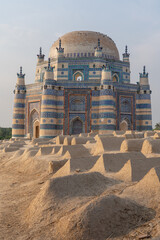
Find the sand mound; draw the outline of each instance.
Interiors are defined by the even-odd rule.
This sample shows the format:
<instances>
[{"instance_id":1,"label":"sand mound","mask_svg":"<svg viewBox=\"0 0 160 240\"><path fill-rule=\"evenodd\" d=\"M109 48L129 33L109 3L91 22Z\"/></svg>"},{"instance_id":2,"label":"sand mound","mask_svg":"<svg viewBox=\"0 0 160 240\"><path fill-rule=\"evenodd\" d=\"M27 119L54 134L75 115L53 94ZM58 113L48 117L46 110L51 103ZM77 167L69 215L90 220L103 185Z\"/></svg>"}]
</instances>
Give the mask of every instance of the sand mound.
<instances>
[{"instance_id":1,"label":"sand mound","mask_svg":"<svg viewBox=\"0 0 160 240\"><path fill-rule=\"evenodd\" d=\"M160 139L160 132L156 132L153 137L155 139Z\"/></svg>"},{"instance_id":2,"label":"sand mound","mask_svg":"<svg viewBox=\"0 0 160 240\"><path fill-rule=\"evenodd\" d=\"M81 133L80 132L79 137L88 137L88 133Z\"/></svg>"},{"instance_id":3,"label":"sand mound","mask_svg":"<svg viewBox=\"0 0 160 240\"><path fill-rule=\"evenodd\" d=\"M121 169L120 171L115 174L116 178L117 178L123 181L132 181L132 169L131 162L129 159Z\"/></svg>"},{"instance_id":4,"label":"sand mound","mask_svg":"<svg viewBox=\"0 0 160 240\"><path fill-rule=\"evenodd\" d=\"M63 176L71 174L76 173L87 171L89 171L93 166L97 160L99 158L96 156L89 156L91 157L75 158L70 158L69 159L63 167L57 172L56 173L54 176L55 177ZM65 158L65 160L68 159L68 158ZM66 156L67 152L65 155Z\"/></svg>"},{"instance_id":5,"label":"sand mound","mask_svg":"<svg viewBox=\"0 0 160 240\"><path fill-rule=\"evenodd\" d=\"M153 131L145 131L144 136L144 138L146 138L154 136L155 132Z\"/></svg>"},{"instance_id":6,"label":"sand mound","mask_svg":"<svg viewBox=\"0 0 160 240\"><path fill-rule=\"evenodd\" d=\"M61 147L62 146L54 146L52 151L51 154L57 154L59 151Z\"/></svg>"},{"instance_id":7,"label":"sand mound","mask_svg":"<svg viewBox=\"0 0 160 240\"><path fill-rule=\"evenodd\" d=\"M57 233L57 240L63 239L64 240L83 240L81 239L90 240L107 240L110 236L115 237L121 236L125 234L130 230L136 228L138 223L139 219L142 219L141 224L153 218L154 214L150 213L148 209L135 203L130 200L121 198L112 195L108 196L101 197L90 202L82 207L76 211L72 212L68 217L68 215L61 218L56 227Z\"/></svg>"},{"instance_id":8,"label":"sand mound","mask_svg":"<svg viewBox=\"0 0 160 240\"><path fill-rule=\"evenodd\" d=\"M23 159L27 159L28 158L33 157L38 153L39 149L40 148L28 148L30 149L26 149L23 154L22 157Z\"/></svg>"},{"instance_id":9,"label":"sand mound","mask_svg":"<svg viewBox=\"0 0 160 240\"><path fill-rule=\"evenodd\" d=\"M25 150L23 149L19 149L21 150L16 151L12 157L13 158L17 158L23 155L23 154Z\"/></svg>"},{"instance_id":10,"label":"sand mound","mask_svg":"<svg viewBox=\"0 0 160 240\"><path fill-rule=\"evenodd\" d=\"M74 145L68 146L62 146L57 154L57 156L61 156L64 155L64 158L78 158L83 157L90 156L90 154L89 150L84 147L85 146L78 144L80 145L75 146L77 145L72 146Z\"/></svg>"},{"instance_id":11,"label":"sand mound","mask_svg":"<svg viewBox=\"0 0 160 240\"><path fill-rule=\"evenodd\" d=\"M65 160L54 161L50 161L49 164L49 173L56 173L60 168L64 166L64 165L67 161L67 159L63 159Z\"/></svg>"},{"instance_id":12,"label":"sand mound","mask_svg":"<svg viewBox=\"0 0 160 240\"><path fill-rule=\"evenodd\" d=\"M126 139L128 140L124 140L121 145L120 150L122 152L130 152L132 151L139 152L141 151L144 140L145 139Z\"/></svg>"},{"instance_id":13,"label":"sand mound","mask_svg":"<svg viewBox=\"0 0 160 240\"><path fill-rule=\"evenodd\" d=\"M145 204L148 204L154 202L154 205L157 205L157 207L160 203L160 167L153 167L143 178L143 179L133 186L126 188L123 193L123 196L132 197L132 199L137 200ZM154 201L155 199L155 202Z\"/></svg>"},{"instance_id":14,"label":"sand mound","mask_svg":"<svg viewBox=\"0 0 160 240\"><path fill-rule=\"evenodd\" d=\"M94 140L94 138L93 137L73 137L71 143L71 145L84 144L88 143L86 142L90 140Z\"/></svg>"},{"instance_id":15,"label":"sand mound","mask_svg":"<svg viewBox=\"0 0 160 240\"><path fill-rule=\"evenodd\" d=\"M20 147L13 147L15 146L11 147L12 146L3 148L3 152L5 153L10 152L14 152L20 149L18 148Z\"/></svg>"},{"instance_id":16,"label":"sand mound","mask_svg":"<svg viewBox=\"0 0 160 240\"><path fill-rule=\"evenodd\" d=\"M129 159L145 159L145 158L142 153L136 152L132 152L130 153L108 153L102 154L100 158L97 161L91 170L91 171L110 172L118 172L124 165Z\"/></svg>"},{"instance_id":17,"label":"sand mound","mask_svg":"<svg viewBox=\"0 0 160 240\"><path fill-rule=\"evenodd\" d=\"M119 130L117 130L113 132L114 137L115 136L119 136L120 134L120 136L125 134L125 131Z\"/></svg>"},{"instance_id":18,"label":"sand mound","mask_svg":"<svg viewBox=\"0 0 160 240\"><path fill-rule=\"evenodd\" d=\"M146 174L149 170L155 166L160 166L160 159L158 158L146 158L140 153L133 152L131 153L127 153L107 154L103 154L97 161L93 167L90 171L95 171L103 173L108 172L112 172L117 174L115 176L121 180L126 181L140 181Z\"/></svg>"},{"instance_id":19,"label":"sand mound","mask_svg":"<svg viewBox=\"0 0 160 240\"><path fill-rule=\"evenodd\" d=\"M71 140L72 142L73 137L69 136L66 136L64 139L63 145L71 145Z\"/></svg>"},{"instance_id":20,"label":"sand mound","mask_svg":"<svg viewBox=\"0 0 160 240\"><path fill-rule=\"evenodd\" d=\"M97 142L97 138L98 140L100 136L100 138L103 137L113 137L114 136L113 133L110 133L106 134L96 134L94 138Z\"/></svg>"},{"instance_id":21,"label":"sand mound","mask_svg":"<svg viewBox=\"0 0 160 240\"><path fill-rule=\"evenodd\" d=\"M142 147L142 153L145 154L156 153L160 153L160 139L154 139L156 140L150 139L146 139L143 144Z\"/></svg>"},{"instance_id":22,"label":"sand mound","mask_svg":"<svg viewBox=\"0 0 160 240\"><path fill-rule=\"evenodd\" d=\"M53 178L66 176L70 174L71 172L70 164L70 160L69 160L56 172L53 176Z\"/></svg>"},{"instance_id":23,"label":"sand mound","mask_svg":"<svg viewBox=\"0 0 160 240\"><path fill-rule=\"evenodd\" d=\"M27 218L30 223L38 223L42 222L43 226L47 224L51 221L52 222L54 218L56 213L58 214L62 214L61 210L63 210L63 214L67 209L71 209L75 208L75 203L76 205L80 202L87 201L88 198L99 195L108 187L113 186L113 181L96 172L90 173L76 174L57 178L53 178L47 181L44 185L41 190L36 197L31 203L28 209L27 214Z\"/></svg>"},{"instance_id":24,"label":"sand mound","mask_svg":"<svg viewBox=\"0 0 160 240\"><path fill-rule=\"evenodd\" d=\"M33 144L40 143L41 143L41 142L45 144L45 142L46 142L50 141L46 138L47 139L43 138L37 138L33 139L31 143Z\"/></svg>"},{"instance_id":25,"label":"sand mound","mask_svg":"<svg viewBox=\"0 0 160 240\"><path fill-rule=\"evenodd\" d=\"M135 138L144 138L144 133L142 132L135 132L134 135Z\"/></svg>"},{"instance_id":26,"label":"sand mound","mask_svg":"<svg viewBox=\"0 0 160 240\"><path fill-rule=\"evenodd\" d=\"M49 146L47 147L41 147L38 151L36 155L36 156L47 155L52 153L53 149L54 148Z\"/></svg>"},{"instance_id":27,"label":"sand mound","mask_svg":"<svg viewBox=\"0 0 160 240\"><path fill-rule=\"evenodd\" d=\"M56 145L58 145L63 144L64 140L64 139L66 136L65 135L63 136L59 135L61 136L57 136L55 139L56 141Z\"/></svg>"},{"instance_id":28,"label":"sand mound","mask_svg":"<svg viewBox=\"0 0 160 240\"><path fill-rule=\"evenodd\" d=\"M94 138L98 141L97 142L94 153L94 155L101 154L107 151L119 151L120 149L121 144L124 139L123 137L109 137L103 136L101 137Z\"/></svg>"}]
</instances>

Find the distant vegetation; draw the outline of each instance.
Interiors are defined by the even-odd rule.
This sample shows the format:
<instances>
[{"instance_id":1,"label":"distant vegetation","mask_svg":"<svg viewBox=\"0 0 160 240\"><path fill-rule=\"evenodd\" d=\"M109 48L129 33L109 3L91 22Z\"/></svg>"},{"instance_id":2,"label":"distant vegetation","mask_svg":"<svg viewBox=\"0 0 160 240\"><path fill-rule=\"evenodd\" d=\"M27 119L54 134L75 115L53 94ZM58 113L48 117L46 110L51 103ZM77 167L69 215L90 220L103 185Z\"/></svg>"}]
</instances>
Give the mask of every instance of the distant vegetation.
<instances>
[{"instance_id":1,"label":"distant vegetation","mask_svg":"<svg viewBox=\"0 0 160 240\"><path fill-rule=\"evenodd\" d=\"M160 122L158 123L156 123L155 126L155 130L160 130Z\"/></svg>"},{"instance_id":2,"label":"distant vegetation","mask_svg":"<svg viewBox=\"0 0 160 240\"><path fill-rule=\"evenodd\" d=\"M0 126L0 140L6 139L10 139L12 135L12 128L1 128Z\"/></svg>"}]
</instances>

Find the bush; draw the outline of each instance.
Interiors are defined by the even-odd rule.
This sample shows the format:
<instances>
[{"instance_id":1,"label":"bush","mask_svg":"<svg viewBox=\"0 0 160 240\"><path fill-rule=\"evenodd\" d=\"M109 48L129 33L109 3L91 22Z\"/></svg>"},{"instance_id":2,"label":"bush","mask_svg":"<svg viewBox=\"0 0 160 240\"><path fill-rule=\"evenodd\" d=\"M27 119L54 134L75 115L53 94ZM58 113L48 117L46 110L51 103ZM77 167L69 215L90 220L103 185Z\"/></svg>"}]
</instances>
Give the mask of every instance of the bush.
<instances>
[{"instance_id":1,"label":"bush","mask_svg":"<svg viewBox=\"0 0 160 240\"><path fill-rule=\"evenodd\" d=\"M1 128L0 126L0 140L6 139L10 139L12 136L12 128Z\"/></svg>"}]
</instances>

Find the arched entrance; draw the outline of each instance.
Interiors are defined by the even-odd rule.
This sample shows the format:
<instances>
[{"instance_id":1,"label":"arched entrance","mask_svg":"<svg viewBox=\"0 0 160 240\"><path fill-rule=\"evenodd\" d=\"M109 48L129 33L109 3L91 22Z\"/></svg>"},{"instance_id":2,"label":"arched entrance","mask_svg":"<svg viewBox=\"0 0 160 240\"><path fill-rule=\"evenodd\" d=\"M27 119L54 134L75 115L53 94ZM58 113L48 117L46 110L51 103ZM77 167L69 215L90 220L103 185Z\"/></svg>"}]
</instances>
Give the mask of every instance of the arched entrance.
<instances>
[{"instance_id":1,"label":"arched entrance","mask_svg":"<svg viewBox=\"0 0 160 240\"><path fill-rule=\"evenodd\" d=\"M120 124L120 130L125 131L129 130L130 126L130 123L128 119L126 119L122 120L122 122Z\"/></svg>"},{"instance_id":2,"label":"arched entrance","mask_svg":"<svg viewBox=\"0 0 160 240\"><path fill-rule=\"evenodd\" d=\"M38 113L34 108L30 114L29 121L29 132L31 136L31 137L38 138L39 136L40 127L39 120L39 115Z\"/></svg>"},{"instance_id":3,"label":"arched entrance","mask_svg":"<svg viewBox=\"0 0 160 240\"><path fill-rule=\"evenodd\" d=\"M82 123L81 119L77 118L73 120L72 123L72 134L79 134L83 132L83 121Z\"/></svg>"}]
</instances>

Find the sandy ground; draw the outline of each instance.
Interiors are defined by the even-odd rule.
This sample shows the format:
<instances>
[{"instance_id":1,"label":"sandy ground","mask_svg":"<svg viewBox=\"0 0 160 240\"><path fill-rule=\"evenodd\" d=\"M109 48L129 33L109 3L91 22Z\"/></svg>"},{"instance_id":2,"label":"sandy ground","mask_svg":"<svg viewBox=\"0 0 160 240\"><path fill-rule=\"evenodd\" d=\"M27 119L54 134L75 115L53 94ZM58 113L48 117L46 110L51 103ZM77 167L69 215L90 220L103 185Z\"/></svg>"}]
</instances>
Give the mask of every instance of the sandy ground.
<instances>
[{"instance_id":1,"label":"sandy ground","mask_svg":"<svg viewBox=\"0 0 160 240\"><path fill-rule=\"evenodd\" d=\"M114 141L116 137L111 136L110 141L108 136L101 137L93 137L93 142L90 136L86 142L84 135L82 140L78 140L76 145L66 145L67 141L71 144L71 139L60 144L54 140L45 143L41 140L29 141L4 141L0 145L0 240L27 240L31 239L38 240L95 240L118 239L122 240L133 239L160 239L160 156L157 143L155 149L153 145L156 140L150 140L152 145L152 151L145 153L143 145L143 154L137 142L133 148L128 140L129 151L122 149L123 143L123 136L118 140ZM125 139L125 149L127 149L127 144ZM117 143L114 151L114 142ZM80 143L85 141L85 145Z\"/></svg>"}]
</instances>

